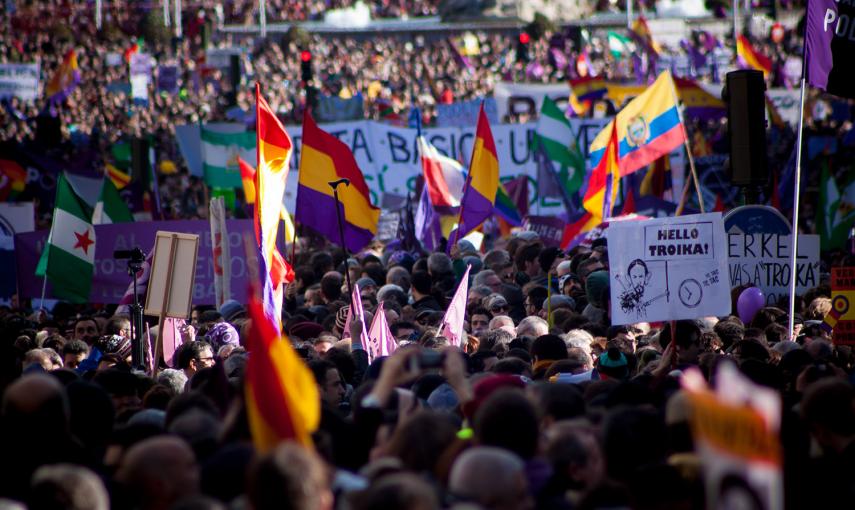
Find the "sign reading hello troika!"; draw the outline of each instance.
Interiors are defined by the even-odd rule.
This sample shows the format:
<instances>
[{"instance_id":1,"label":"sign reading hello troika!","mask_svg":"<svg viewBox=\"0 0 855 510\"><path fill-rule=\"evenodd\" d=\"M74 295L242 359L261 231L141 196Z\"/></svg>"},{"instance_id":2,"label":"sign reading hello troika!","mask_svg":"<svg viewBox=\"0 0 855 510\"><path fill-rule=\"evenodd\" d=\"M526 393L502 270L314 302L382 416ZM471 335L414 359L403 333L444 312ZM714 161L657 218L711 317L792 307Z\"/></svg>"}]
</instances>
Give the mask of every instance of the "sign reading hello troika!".
<instances>
[{"instance_id":1,"label":"sign reading hello troika!","mask_svg":"<svg viewBox=\"0 0 855 510\"><path fill-rule=\"evenodd\" d=\"M617 325L630 323L686 319L708 316L728 315L731 310L727 270L726 244L722 219L719 212L630 222L615 222L606 232L609 244L611 308L612 323Z\"/></svg>"}]
</instances>

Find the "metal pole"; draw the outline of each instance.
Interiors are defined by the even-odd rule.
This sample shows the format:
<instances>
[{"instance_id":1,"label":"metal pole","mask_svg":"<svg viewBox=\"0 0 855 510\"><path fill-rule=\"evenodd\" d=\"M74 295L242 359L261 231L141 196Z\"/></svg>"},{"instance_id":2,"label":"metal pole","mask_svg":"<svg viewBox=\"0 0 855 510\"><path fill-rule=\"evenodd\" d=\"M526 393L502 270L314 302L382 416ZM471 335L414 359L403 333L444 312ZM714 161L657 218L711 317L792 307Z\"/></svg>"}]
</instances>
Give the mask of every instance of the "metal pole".
<instances>
[{"instance_id":1,"label":"metal pole","mask_svg":"<svg viewBox=\"0 0 855 510\"><path fill-rule=\"evenodd\" d=\"M338 185L343 183L348 187L350 183L349 179L343 178L328 183L333 190L336 207L337 218L340 237L341 247L345 256L345 275L348 288L348 293L352 296L352 289L351 280L349 275L348 256L348 251L346 247L345 240L341 208L338 196L337 189Z\"/></svg>"},{"instance_id":2,"label":"metal pole","mask_svg":"<svg viewBox=\"0 0 855 510\"><path fill-rule=\"evenodd\" d=\"M738 48L737 44L738 30L738 8L739 0L732 0L732 16L733 30L734 52L734 59L738 58Z\"/></svg>"},{"instance_id":3,"label":"metal pole","mask_svg":"<svg viewBox=\"0 0 855 510\"><path fill-rule=\"evenodd\" d=\"M627 16L626 21L627 29L632 29L633 13L633 0L627 0L626 10Z\"/></svg>"},{"instance_id":4,"label":"metal pole","mask_svg":"<svg viewBox=\"0 0 855 510\"><path fill-rule=\"evenodd\" d=\"M789 308L788 333L791 340L793 340L795 304L797 267L796 265L797 257L798 239L799 197L801 174L802 145L804 112L804 106L806 91L806 84L805 75L803 74L801 82L798 131L797 136L797 147L794 186L793 213L791 231L790 263Z\"/></svg>"},{"instance_id":5,"label":"metal pole","mask_svg":"<svg viewBox=\"0 0 855 510\"><path fill-rule=\"evenodd\" d=\"M164 26L166 27L170 27L170 11L169 0L163 0L163 4L162 8L163 10Z\"/></svg>"},{"instance_id":6,"label":"metal pole","mask_svg":"<svg viewBox=\"0 0 855 510\"><path fill-rule=\"evenodd\" d=\"M95 21L96 27L99 31L102 27L102 0L96 0Z\"/></svg>"},{"instance_id":7,"label":"metal pole","mask_svg":"<svg viewBox=\"0 0 855 510\"><path fill-rule=\"evenodd\" d=\"M260 31L261 37L266 37L266 33L267 29L266 24L266 0L259 0L258 6L259 10L259 19Z\"/></svg>"},{"instance_id":8,"label":"metal pole","mask_svg":"<svg viewBox=\"0 0 855 510\"><path fill-rule=\"evenodd\" d=\"M174 11L175 33L175 37L179 39L183 37L182 26L182 0L174 0Z\"/></svg>"}]
</instances>

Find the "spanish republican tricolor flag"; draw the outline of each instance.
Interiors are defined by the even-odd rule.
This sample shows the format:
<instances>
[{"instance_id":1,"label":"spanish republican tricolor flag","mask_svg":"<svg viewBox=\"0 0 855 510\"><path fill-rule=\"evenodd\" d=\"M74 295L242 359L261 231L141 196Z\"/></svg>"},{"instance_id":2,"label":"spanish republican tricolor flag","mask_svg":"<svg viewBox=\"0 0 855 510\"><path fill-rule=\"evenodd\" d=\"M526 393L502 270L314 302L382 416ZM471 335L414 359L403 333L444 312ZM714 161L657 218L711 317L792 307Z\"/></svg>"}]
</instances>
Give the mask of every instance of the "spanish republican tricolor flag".
<instances>
[{"instance_id":1,"label":"spanish republican tricolor flag","mask_svg":"<svg viewBox=\"0 0 855 510\"><path fill-rule=\"evenodd\" d=\"M772 62L770 58L762 54L757 50L753 46L747 38L743 35L737 35L737 56L740 64L745 67L761 71L764 73L764 77L772 72Z\"/></svg>"},{"instance_id":2,"label":"spanish republican tricolor flag","mask_svg":"<svg viewBox=\"0 0 855 510\"><path fill-rule=\"evenodd\" d=\"M670 152L686 141L686 134L678 108L676 90L670 72L664 71L651 86L627 104L607 126L599 133L590 147L590 157L591 167L596 169L605 155L607 146L616 142L618 150L616 158L621 177L625 176L645 167L660 157Z\"/></svg>"},{"instance_id":3,"label":"spanish republican tricolor flag","mask_svg":"<svg viewBox=\"0 0 855 510\"><path fill-rule=\"evenodd\" d=\"M493 215L496 196L499 184L499 167L496 147L485 111L483 103L480 108L476 131L476 136L470 163L468 179L461 202L461 223L458 227L456 241L475 229L488 218Z\"/></svg>"},{"instance_id":4,"label":"spanish republican tricolor flag","mask_svg":"<svg viewBox=\"0 0 855 510\"><path fill-rule=\"evenodd\" d=\"M260 253L260 262L264 269L262 270L264 311L277 328L281 319L281 308L284 285L293 279L293 270L278 251L276 241L283 199L293 144L288 134L260 92L260 85L256 83L257 115L257 168L255 178L256 196L254 214L254 226Z\"/></svg>"},{"instance_id":5,"label":"spanish republican tricolor flag","mask_svg":"<svg viewBox=\"0 0 855 510\"><path fill-rule=\"evenodd\" d=\"M271 450L281 441L292 440L306 447L312 447L311 433L317 429L320 419L320 398L315 380L308 368L296 353L287 337L279 336L274 324L269 321L257 297L253 297L248 307L251 324L247 345L250 355L247 364L244 390L249 426L255 448L262 454Z\"/></svg>"},{"instance_id":6,"label":"spanish republican tricolor flag","mask_svg":"<svg viewBox=\"0 0 855 510\"><path fill-rule=\"evenodd\" d=\"M574 236L585 232L597 224L599 219L610 218L618 191L620 175L618 156L619 144L617 136L617 129L613 120L606 128L609 132L607 144L603 150L603 154L592 171L585 196L583 198L583 207L592 216L587 220L580 222L580 231L575 233Z\"/></svg>"},{"instance_id":7,"label":"spanish republican tricolor flag","mask_svg":"<svg viewBox=\"0 0 855 510\"><path fill-rule=\"evenodd\" d=\"M358 252L372 240L377 231L380 209L371 204L368 187L352 153L348 147L334 136L320 130L307 109L304 116L295 222L309 227L337 245L340 241L335 200L332 189L328 183L346 177L350 182L349 186L339 187L338 193L343 211L343 226L345 247L352 252Z\"/></svg>"},{"instance_id":8,"label":"spanish republican tricolor flag","mask_svg":"<svg viewBox=\"0 0 855 510\"><path fill-rule=\"evenodd\" d=\"M45 87L46 96L52 101L57 102L64 100L73 90L79 83L81 79L76 52L73 48L64 55L63 60Z\"/></svg>"}]
</instances>

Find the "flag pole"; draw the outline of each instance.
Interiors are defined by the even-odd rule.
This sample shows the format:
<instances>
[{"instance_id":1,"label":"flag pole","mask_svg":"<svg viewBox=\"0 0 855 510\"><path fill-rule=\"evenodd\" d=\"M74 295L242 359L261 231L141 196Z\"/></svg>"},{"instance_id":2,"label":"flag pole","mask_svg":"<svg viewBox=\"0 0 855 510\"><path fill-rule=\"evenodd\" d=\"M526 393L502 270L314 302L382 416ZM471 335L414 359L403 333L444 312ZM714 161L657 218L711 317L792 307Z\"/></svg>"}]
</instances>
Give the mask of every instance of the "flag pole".
<instances>
[{"instance_id":1,"label":"flag pole","mask_svg":"<svg viewBox=\"0 0 855 510\"><path fill-rule=\"evenodd\" d=\"M626 23L627 29L631 29L632 27L633 11L633 0L627 0L626 4L627 6L627 16Z\"/></svg>"},{"instance_id":2,"label":"flag pole","mask_svg":"<svg viewBox=\"0 0 855 510\"><path fill-rule=\"evenodd\" d=\"M734 59L738 58L738 46L737 42L738 32L738 8L739 0L732 0L732 16L733 30L734 52Z\"/></svg>"},{"instance_id":3,"label":"flag pole","mask_svg":"<svg viewBox=\"0 0 855 510\"><path fill-rule=\"evenodd\" d=\"M673 78L669 81L671 82L672 93L677 109L678 117L685 133L684 144L689 162L692 179L697 193L700 210L701 214L705 212L705 208L700 186L689 140L689 136L683 116L682 112L682 108L679 97L677 94ZM687 179L680 202L674 216L681 216L687 197L689 184Z\"/></svg>"},{"instance_id":4,"label":"flag pole","mask_svg":"<svg viewBox=\"0 0 855 510\"><path fill-rule=\"evenodd\" d=\"M791 243L789 260L790 270L789 295L789 305L788 332L790 340L793 341L796 285L797 268L796 264L798 244L799 195L801 175L802 141L803 135L804 107L806 91L806 82L805 75L803 72L801 82L799 110L799 118L797 138L797 142L796 163L794 181L793 212L791 230Z\"/></svg>"},{"instance_id":5,"label":"flag pole","mask_svg":"<svg viewBox=\"0 0 855 510\"><path fill-rule=\"evenodd\" d=\"M44 311L45 310L44 301L46 293L46 284L47 282L46 271L43 277L43 282L41 294L40 307L40 311Z\"/></svg>"},{"instance_id":6,"label":"flag pole","mask_svg":"<svg viewBox=\"0 0 855 510\"><path fill-rule=\"evenodd\" d=\"M346 280L348 288L348 292L352 295L352 288L348 262L349 255L346 247L341 210L341 206L338 195L337 189L340 184L350 185L349 179L345 178L341 178L337 180L328 182L334 193L334 198L336 205L336 210L340 237L341 247L344 253L345 257L344 265Z\"/></svg>"}]
</instances>

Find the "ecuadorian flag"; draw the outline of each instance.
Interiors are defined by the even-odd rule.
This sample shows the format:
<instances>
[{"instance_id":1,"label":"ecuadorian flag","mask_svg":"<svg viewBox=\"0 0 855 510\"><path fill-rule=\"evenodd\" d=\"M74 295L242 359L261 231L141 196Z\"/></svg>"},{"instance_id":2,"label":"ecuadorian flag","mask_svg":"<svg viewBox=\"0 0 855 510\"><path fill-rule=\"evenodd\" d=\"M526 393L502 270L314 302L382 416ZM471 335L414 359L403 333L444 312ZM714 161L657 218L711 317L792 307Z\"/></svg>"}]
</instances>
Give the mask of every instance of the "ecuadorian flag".
<instances>
[{"instance_id":1,"label":"ecuadorian flag","mask_svg":"<svg viewBox=\"0 0 855 510\"><path fill-rule=\"evenodd\" d=\"M652 85L625 106L617 115L597 136L590 147L591 168L597 168L606 153L606 149L612 138L614 129L618 150L616 156L620 178L642 168L676 148L686 140L686 134L678 109L674 84L670 72L664 71Z\"/></svg>"},{"instance_id":2,"label":"ecuadorian flag","mask_svg":"<svg viewBox=\"0 0 855 510\"><path fill-rule=\"evenodd\" d=\"M380 209L371 204L368 187L351 151L344 143L319 128L307 110L304 116L298 190L295 217L295 222L311 228L336 244L340 243L335 200L332 189L328 183L343 178L349 179L351 185L339 188L339 197L343 209L344 235L346 248L352 252L358 252L372 240L377 231Z\"/></svg>"},{"instance_id":3,"label":"ecuadorian flag","mask_svg":"<svg viewBox=\"0 0 855 510\"><path fill-rule=\"evenodd\" d=\"M454 243L449 243L449 247L475 229L488 218L493 215L496 196L499 185L499 167L496 147L485 111L483 102L480 109L476 131L476 136L469 169L468 184L465 188L461 203L462 210L461 215L462 221L458 228Z\"/></svg>"}]
</instances>

